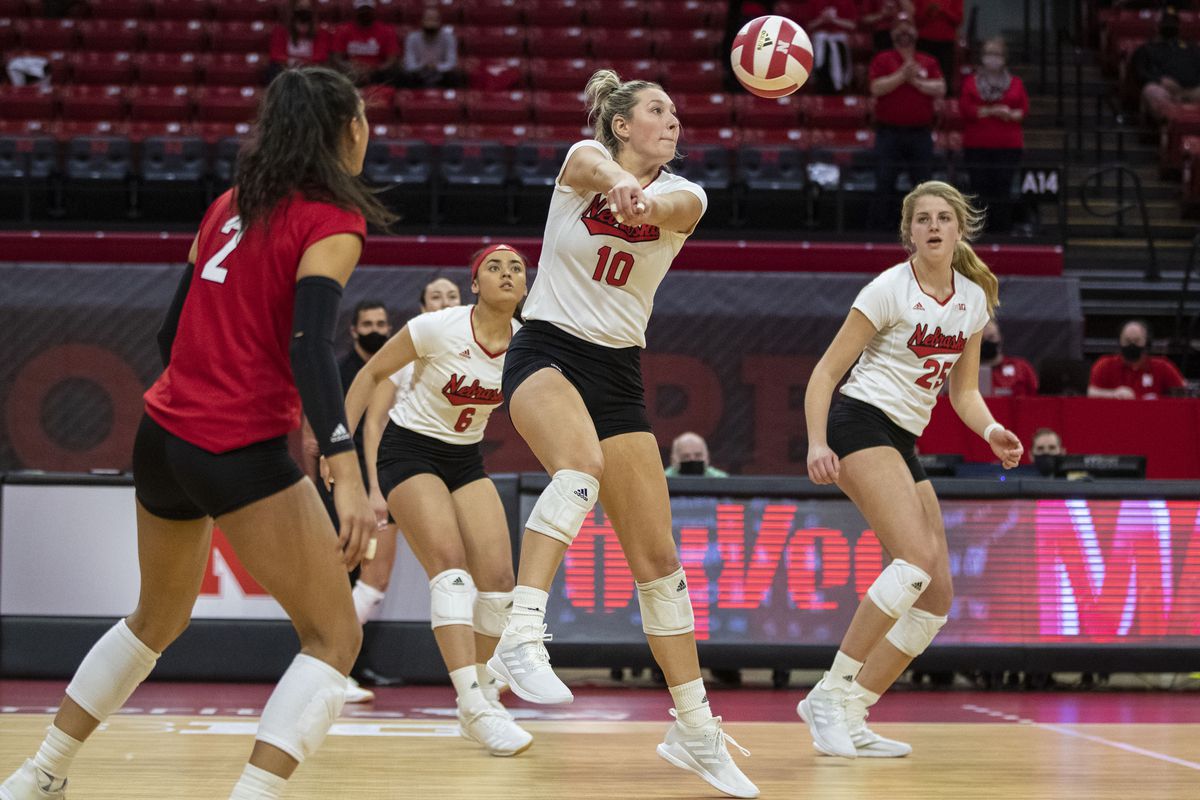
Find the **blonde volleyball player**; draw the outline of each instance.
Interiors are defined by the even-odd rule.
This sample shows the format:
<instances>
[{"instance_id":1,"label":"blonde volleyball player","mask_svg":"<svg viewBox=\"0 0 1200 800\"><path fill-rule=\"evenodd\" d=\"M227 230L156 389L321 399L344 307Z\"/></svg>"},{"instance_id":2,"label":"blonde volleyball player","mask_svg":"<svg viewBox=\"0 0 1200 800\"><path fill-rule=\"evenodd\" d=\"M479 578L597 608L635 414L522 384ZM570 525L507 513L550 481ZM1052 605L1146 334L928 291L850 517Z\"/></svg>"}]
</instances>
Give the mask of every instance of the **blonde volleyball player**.
<instances>
[{"instance_id":1,"label":"blonde volleyball player","mask_svg":"<svg viewBox=\"0 0 1200 800\"><path fill-rule=\"evenodd\" d=\"M872 584L854 616L830 670L798 706L819 752L846 757L901 757L912 751L910 745L878 736L865 725L867 711L929 644L947 620L953 593L944 528L936 495L915 454L915 441L927 425L941 387L948 379L951 404L964 423L987 441L1006 469L1017 465L1024 449L1016 436L994 420L977 387L981 333L998 303L998 281L967 243L982 228L982 217L952 185L932 180L919 185L904 199L899 236L913 258L884 271L860 292L846 320L811 376L805 400L809 442L808 473L815 484L836 483L854 502L893 559ZM832 392L852 364L853 371L831 411Z\"/></svg>"},{"instance_id":2,"label":"blonde volleyball player","mask_svg":"<svg viewBox=\"0 0 1200 800\"><path fill-rule=\"evenodd\" d=\"M669 497L657 443L646 416L639 357L656 288L707 208L702 188L662 169L675 157L681 127L670 98L657 84L641 81L621 82L615 72L600 69L585 88L598 138L573 145L555 182L539 264L539 277L524 308L526 324L515 337L506 359L503 388L515 426L552 478L526 523L512 614L487 668L520 697L538 703L570 703L574 696L552 671L543 641L548 590L569 545L599 498L613 524L637 584L644 631L673 695L676 720L657 752L672 764L695 772L719 790L737 797L757 797L758 791L730 758L720 719L711 714L698 663L691 604L673 538Z\"/></svg>"},{"instance_id":3,"label":"blonde volleyball player","mask_svg":"<svg viewBox=\"0 0 1200 800\"><path fill-rule=\"evenodd\" d=\"M385 383L380 384L363 421L363 447L369 490L369 498L376 515L380 530L377 534L377 548L373 558L363 562L352 593L356 612L360 625L365 625L382 603L388 589L396 555L396 526L388 522L389 514L386 498L378 486L377 459L378 445L391 408L406 393L413 389L414 366L410 364L391 377L392 388ZM462 304L459 287L447 278L439 277L423 285L419 301L419 309L422 314Z\"/></svg>"},{"instance_id":4,"label":"blonde volleyball player","mask_svg":"<svg viewBox=\"0 0 1200 800\"><path fill-rule=\"evenodd\" d=\"M414 318L361 369L346 398L347 419L354 428L374 394L395 395L393 377L408 364L415 364L411 391L403 392L389 412L390 420L378 444L376 465L379 487L397 524L430 579L432 627L457 695L457 712L463 735L483 745L494 756L513 756L531 747L533 737L518 726L498 700L498 691L485 692L477 664L494 650L511 604L514 579L507 521L498 493L484 471L480 444L490 413L503 402L501 379L505 353L519 325L513 314L526 292L526 260L510 246L501 244L483 250L472 262L472 286L479 299L476 305L450 307Z\"/></svg>"}]
</instances>

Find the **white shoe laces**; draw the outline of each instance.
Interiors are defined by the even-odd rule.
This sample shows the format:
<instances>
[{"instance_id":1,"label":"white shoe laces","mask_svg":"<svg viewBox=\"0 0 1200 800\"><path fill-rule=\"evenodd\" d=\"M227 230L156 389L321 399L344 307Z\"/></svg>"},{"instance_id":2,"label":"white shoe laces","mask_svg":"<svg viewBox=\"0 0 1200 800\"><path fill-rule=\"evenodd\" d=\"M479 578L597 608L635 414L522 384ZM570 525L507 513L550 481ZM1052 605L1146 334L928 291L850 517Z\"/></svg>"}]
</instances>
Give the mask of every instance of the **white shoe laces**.
<instances>
[{"instance_id":1,"label":"white shoe laces","mask_svg":"<svg viewBox=\"0 0 1200 800\"><path fill-rule=\"evenodd\" d=\"M843 691L840 701L834 690L823 689L818 686L817 690L809 695L811 701L816 694L815 703L828 710L828 715L833 723L843 725L849 725L846 710L846 701L848 697Z\"/></svg>"},{"instance_id":2,"label":"white shoe laces","mask_svg":"<svg viewBox=\"0 0 1200 800\"><path fill-rule=\"evenodd\" d=\"M751 752L739 744L733 737L723 730L721 726L723 720L721 716L716 716L711 719L717 724L713 725L704 724L706 729L704 734L706 739L715 739L716 750L722 761L730 759L726 745L731 744L747 757L751 757ZM672 717L678 719L677 709L672 708L668 711Z\"/></svg>"},{"instance_id":3,"label":"white shoe laces","mask_svg":"<svg viewBox=\"0 0 1200 800\"><path fill-rule=\"evenodd\" d=\"M527 658L537 666L549 667L550 663L549 655L543 643L553 641L553 635L546 632L548 625L542 624L540 631L532 627L518 628L515 633L519 643L518 647L523 649Z\"/></svg>"}]
</instances>

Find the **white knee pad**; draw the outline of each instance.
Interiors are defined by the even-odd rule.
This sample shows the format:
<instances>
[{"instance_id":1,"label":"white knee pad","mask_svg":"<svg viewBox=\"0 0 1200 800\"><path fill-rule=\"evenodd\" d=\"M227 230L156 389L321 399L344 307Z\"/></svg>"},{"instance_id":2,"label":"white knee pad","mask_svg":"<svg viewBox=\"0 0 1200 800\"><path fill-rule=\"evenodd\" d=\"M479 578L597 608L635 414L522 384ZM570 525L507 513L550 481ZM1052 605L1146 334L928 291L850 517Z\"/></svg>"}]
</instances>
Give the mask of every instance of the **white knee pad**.
<instances>
[{"instance_id":1,"label":"white knee pad","mask_svg":"<svg viewBox=\"0 0 1200 800\"><path fill-rule=\"evenodd\" d=\"M430 580L429 584L431 595L431 628L435 628L451 625L472 625L473 607L475 588L472 578L465 570L454 568L443 571Z\"/></svg>"},{"instance_id":2,"label":"white knee pad","mask_svg":"<svg viewBox=\"0 0 1200 800\"><path fill-rule=\"evenodd\" d=\"M256 738L281 750L300 762L317 750L342 709L345 699L346 677L327 663L308 655L298 654L280 680L267 702L261 718Z\"/></svg>"},{"instance_id":3,"label":"white knee pad","mask_svg":"<svg viewBox=\"0 0 1200 800\"><path fill-rule=\"evenodd\" d=\"M525 527L536 532L557 540L569 546L577 535L584 521L598 499L599 483L593 476L577 471L565 469L556 472L534 506Z\"/></svg>"},{"instance_id":4,"label":"white knee pad","mask_svg":"<svg viewBox=\"0 0 1200 800\"><path fill-rule=\"evenodd\" d=\"M66 690L66 694L95 719L103 721L122 706L136 688L152 671L160 654L155 652L133 634L122 618L100 638L87 654Z\"/></svg>"},{"instance_id":5,"label":"white knee pad","mask_svg":"<svg viewBox=\"0 0 1200 800\"><path fill-rule=\"evenodd\" d=\"M884 569L869 588L867 593L870 598L881 611L894 619L899 619L913 604L927 588L931 579L925 571L902 559L896 558Z\"/></svg>"},{"instance_id":6,"label":"white knee pad","mask_svg":"<svg viewBox=\"0 0 1200 800\"><path fill-rule=\"evenodd\" d=\"M916 608L910 608L899 618L886 635L886 639L900 651L914 658L920 655L930 644L934 638L947 621L947 616L941 616Z\"/></svg>"},{"instance_id":7,"label":"white knee pad","mask_svg":"<svg viewBox=\"0 0 1200 800\"><path fill-rule=\"evenodd\" d=\"M673 574L645 583L636 583L641 614L643 629L647 635L664 636L684 634L694 630L694 618L686 581L684 570L680 567Z\"/></svg>"},{"instance_id":8,"label":"white knee pad","mask_svg":"<svg viewBox=\"0 0 1200 800\"><path fill-rule=\"evenodd\" d=\"M473 627L476 633L495 638L499 638L505 629L513 604L513 591L507 592L478 592L474 605Z\"/></svg>"}]
</instances>

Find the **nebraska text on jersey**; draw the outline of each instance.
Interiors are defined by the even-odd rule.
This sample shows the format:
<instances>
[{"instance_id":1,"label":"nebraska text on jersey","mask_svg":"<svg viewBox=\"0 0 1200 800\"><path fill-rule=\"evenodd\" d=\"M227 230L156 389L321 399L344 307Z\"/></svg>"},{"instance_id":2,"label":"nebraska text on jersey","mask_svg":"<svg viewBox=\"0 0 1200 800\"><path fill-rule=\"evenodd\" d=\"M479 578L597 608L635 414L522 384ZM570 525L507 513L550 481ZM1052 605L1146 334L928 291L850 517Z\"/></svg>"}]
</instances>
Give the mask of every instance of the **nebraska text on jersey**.
<instances>
[{"instance_id":1,"label":"nebraska text on jersey","mask_svg":"<svg viewBox=\"0 0 1200 800\"><path fill-rule=\"evenodd\" d=\"M966 339L961 331L952 336L943 333L942 329L939 325L932 334L928 332L928 324L917 324L907 343L908 348L916 355L922 359L933 355L958 354L965 349Z\"/></svg>"},{"instance_id":2,"label":"nebraska text on jersey","mask_svg":"<svg viewBox=\"0 0 1200 800\"><path fill-rule=\"evenodd\" d=\"M442 393L453 406L472 405L500 405L503 401L503 395L500 390L483 387L477 377L469 386L464 386L467 376L452 374L442 389Z\"/></svg>"},{"instance_id":3,"label":"nebraska text on jersey","mask_svg":"<svg viewBox=\"0 0 1200 800\"><path fill-rule=\"evenodd\" d=\"M591 235L610 235L628 242L637 242L658 241L660 234L659 226L647 224L632 226L618 222L615 215L608 207L607 198L602 194L597 194L580 218Z\"/></svg>"}]
</instances>

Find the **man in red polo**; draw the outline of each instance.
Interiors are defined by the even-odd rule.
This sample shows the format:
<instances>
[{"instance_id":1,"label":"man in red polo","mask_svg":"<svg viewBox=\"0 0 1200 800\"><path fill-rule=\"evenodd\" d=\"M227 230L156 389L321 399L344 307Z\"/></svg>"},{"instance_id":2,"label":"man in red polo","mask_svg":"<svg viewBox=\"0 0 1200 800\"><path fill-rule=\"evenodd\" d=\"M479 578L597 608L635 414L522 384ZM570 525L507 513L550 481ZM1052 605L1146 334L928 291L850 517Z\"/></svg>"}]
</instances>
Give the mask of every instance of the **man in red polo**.
<instances>
[{"instance_id":1,"label":"man in red polo","mask_svg":"<svg viewBox=\"0 0 1200 800\"><path fill-rule=\"evenodd\" d=\"M399 84L402 77L399 61L400 49L398 37L394 27L379 20L376 11L376 0L354 0L353 5L354 14L353 19L342 24L334 33L332 51L335 63L348 73L357 84Z\"/></svg>"},{"instance_id":2,"label":"man in red polo","mask_svg":"<svg viewBox=\"0 0 1200 800\"><path fill-rule=\"evenodd\" d=\"M1166 396L1185 385L1184 377L1170 359L1147 354L1150 338L1148 326L1141 321L1131 320L1123 326L1119 339L1120 353L1103 356L1093 365L1088 388L1088 396L1124 399L1156 399Z\"/></svg>"},{"instance_id":3,"label":"man in red polo","mask_svg":"<svg viewBox=\"0 0 1200 800\"><path fill-rule=\"evenodd\" d=\"M935 118L934 101L945 95L946 85L937 61L930 55L916 51L917 29L909 16L900 14L891 32L893 48L876 54L869 67L870 91L875 100L876 136L874 153L876 161L876 191L871 205L870 224L872 228L890 229L898 215L899 199L895 189L896 178L901 171L907 172L913 185L929 179L933 164L933 147L932 130Z\"/></svg>"}]
</instances>

